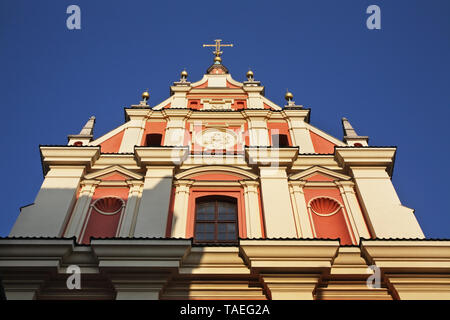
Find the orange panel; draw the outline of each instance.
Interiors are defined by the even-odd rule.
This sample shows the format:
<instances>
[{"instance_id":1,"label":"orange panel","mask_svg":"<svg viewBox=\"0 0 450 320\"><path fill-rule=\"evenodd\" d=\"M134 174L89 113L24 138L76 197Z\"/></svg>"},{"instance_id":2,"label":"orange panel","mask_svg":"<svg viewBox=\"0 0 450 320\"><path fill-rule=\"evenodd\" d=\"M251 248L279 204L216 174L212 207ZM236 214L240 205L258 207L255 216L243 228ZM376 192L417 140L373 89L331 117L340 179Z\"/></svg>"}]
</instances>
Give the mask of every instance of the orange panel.
<instances>
[{"instance_id":1,"label":"orange panel","mask_svg":"<svg viewBox=\"0 0 450 320\"><path fill-rule=\"evenodd\" d=\"M272 134L283 134L287 136L289 142L289 146L292 146L292 143L289 131L289 128L287 123L268 122L267 125L267 126L269 130L269 134L270 144L273 145L272 142Z\"/></svg>"},{"instance_id":2,"label":"orange panel","mask_svg":"<svg viewBox=\"0 0 450 320\"><path fill-rule=\"evenodd\" d=\"M325 154L333 154L334 150L335 144L311 131L309 131L314 148L314 149L316 153Z\"/></svg>"},{"instance_id":3,"label":"orange panel","mask_svg":"<svg viewBox=\"0 0 450 320\"><path fill-rule=\"evenodd\" d=\"M319 174L315 174L305 180L310 181L333 181L336 180L332 178L324 175Z\"/></svg>"},{"instance_id":4,"label":"orange panel","mask_svg":"<svg viewBox=\"0 0 450 320\"><path fill-rule=\"evenodd\" d=\"M338 212L330 216L321 216L314 213L308 208L309 213L313 223L317 238L328 238L333 239L340 238L341 244L346 245L357 244L353 242L354 236L350 226L345 208L339 209ZM317 197L328 197L334 199L343 206L343 201L340 192L337 188L328 188L324 189L312 188L304 188L305 199L307 204L313 199Z\"/></svg>"},{"instance_id":5,"label":"orange panel","mask_svg":"<svg viewBox=\"0 0 450 320\"><path fill-rule=\"evenodd\" d=\"M102 153L116 153L119 151L122 140L124 134L124 130L123 130L107 140L100 144Z\"/></svg>"},{"instance_id":6,"label":"orange panel","mask_svg":"<svg viewBox=\"0 0 450 320\"><path fill-rule=\"evenodd\" d=\"M123 210L111 215L104 215L93 208L88 213L85 223L85 229L82 241L82 243L90 243L90 237L115 237L117 230L118 230L121 217ZM121 188L116 188L98 187L95 191L93 197L91 204L92 204L98 199L109 196L118 197L126 202L128 197L129 189L125 187Z\"/></svg>"},{"instance_id":7,"label":"orange panel","mask_svg":"<svg viewBox=\"0 0 450 320\"><path fill-rule=\"evenodd\" d=\"M145 126L144 132L141 143L141 146L145 146L146 140L146 135L149 134L161 134L162 136L161 143L163 146L164 141L166 122L162 121L163 122L153 122L147 121L146 125Z\"/></svg>"}]
</instances>

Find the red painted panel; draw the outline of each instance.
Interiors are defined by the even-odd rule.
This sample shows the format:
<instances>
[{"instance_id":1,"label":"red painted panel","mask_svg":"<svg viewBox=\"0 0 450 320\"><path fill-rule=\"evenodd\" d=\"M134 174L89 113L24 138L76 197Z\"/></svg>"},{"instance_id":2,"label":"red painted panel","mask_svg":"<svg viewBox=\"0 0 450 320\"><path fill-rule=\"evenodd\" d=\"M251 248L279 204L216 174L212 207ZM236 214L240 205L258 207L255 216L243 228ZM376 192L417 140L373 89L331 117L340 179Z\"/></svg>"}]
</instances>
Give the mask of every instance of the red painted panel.
<instances>
[{"instance_id":1,"label":"red painted panel","mask_svg":"<svg viewBox=\"0 0 450 320\"><path fill-rule=\"evenodd\" d=\"M141 146L145 146L146 140L146 135L149 134L162 134L161 145L163 145L164 141L166 125L166 121L158 122L153 122L147 121L146 125L145 126L144 132L141 143Z\"/></svg>"},{"instance_id":2,"label":"red painted panel","mask_svg":"<svg viewBox=\"0 0 450 320\"><path fill-rule=\"evenodd\" d=\"M314 149L316 153L325 154L333 154L334 152L334 148L335 144L324 138L309 130Z\"/></svg>"},{"instance_id":3,"label":"red painted panel","mask_svg":"<svg viewBox=\"0 0 450 320\"><path fill-rule=\"evenodd\" d=\"M282 134L287 135L289 143L289 146L292 146L292 141L290 136L288 124L287 123L269 122L268 121L267 126L269 130L269 134L270 144L273 145L272 140L272 134Z\"/></svg>"},{"instance_id":4,"label":"red painted panel","mask_svg":"<svg viewBox=\"0 0 450 320\"><path fill-rule=\"evenodd\" d=\"M89 210L85 223L84 234L81 242L86 244L90 242L90 237L115 237L117 232L123 211L123 210L111 215L106 215L99 212L92 206ZM98 199L109 196L118 197L126 202L128 197L129 188L123 187L114 188L112 187L98 187L94 193L91 205Z\"/></svg>"},{"instance_id":5,"label":"red painted panel","mask_svg":"<svg viewBox=\"0 0 450 320\"><path fill-rule=\"evenodd\" d=\"M119 151L122 140L124 134L124 130L106 140L102 143L100 144L102 153L116 153Z\"/></svg>"},{"instance_id":6,"label":"red painted panel","mask_svg":"<svg viewBox=\"0 0 450 320\"><path fill-rule=\"evenodd\" d=\"M129 178L124 176L121 174L115 172L101 178L102 181L124 181L129 179Z\"/></svg>"},{"instance_id":7,"label":"red painted panel","mask_svg":"<svg viewBox=\"0 0 450 320\"><path fill-rule=\"evenodd\" d=\"M315 174L305 179L308 181L333 181L336 179L323 175L319 174Z\"/></svg>"},{"instance_id":8,"label":"red painted panel","mask_svg":"<svg viewBox=\"0 0 450 320\"><path fill-rule=\"evenodd\" d=\"M354 244L352 240L354 238L353 233L349 228L348 217L345 208L342 208L336 213L330 216L320 216L314 213L309 208L308 210L313 223L317 238L328 238L333 239L340 238L341 244L346 245ZM336 200L338 202L343 205L343 201L340 192L337 188L304 188L305 199L307 204L313 199L317 197L329 197Z\"/></svg>"}]
</instances>

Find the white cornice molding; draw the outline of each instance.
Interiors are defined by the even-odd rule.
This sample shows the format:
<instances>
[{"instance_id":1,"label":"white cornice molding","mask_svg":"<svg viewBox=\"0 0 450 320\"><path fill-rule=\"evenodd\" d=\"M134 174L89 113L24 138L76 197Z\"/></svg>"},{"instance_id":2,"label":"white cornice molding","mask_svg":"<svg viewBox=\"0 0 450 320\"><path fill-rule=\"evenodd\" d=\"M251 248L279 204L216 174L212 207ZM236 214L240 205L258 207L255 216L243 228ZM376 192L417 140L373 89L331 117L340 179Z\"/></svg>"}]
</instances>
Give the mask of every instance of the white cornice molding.
<instances>
[{"instance_id":1,"label":"white cornice molding","mask_svg":"<svg viewBox=\"0 0 450 320\"><path fill-rule=\"evenodd\" d=\"M94 163L100 156L100 147L98 146L69 147L64 146L40 146L41 155L43 164L48 165L84 165L90 168Z\"/></svg>"},{"instance_id":2,"label":"white cornice molding","mask_svg":"<svg viewBox=\"0 0 450 320\"><path fill-rule=\"evenodd\" d=\"M361 240L361 248L362 256L370 263L384 269L384 271L401 273L402 272L441 272L450 273L450 240L441 241L439 240L394 240Z\"/></svg>"},{"instance_id":3,"label":"white cornice molding","mask_svg":"<svg viewBox=\"0 0 450 320\"><path fill-rule=\"evenodd\" d=\"M137 163L142 166L143 165L179 165L188 157L189 147L135 147L135 154L137 159Z\"/></svg>"},{"instance_id":4,"label":"white cornice molding","mask_svg":"<svg viewBox=\"0 0 450 320\"><path fill-rule=\"evenodd\" d=\"M235 247L195 247L191 249L189 254L183 259L181 268L178 273L183 274L226 275L250 275L250 270L239 255L239 248Z\"/></svg>"},{"instance_id":5,"label":"white cornice molding","mask_svg":"<svg viewBox=\"0 0 450 320\"><path fill-rule=\"evenodd\" d=\"M62 259L70 254L71 254L74 249L74 241L71 239L43 239L35 238L23 239L17 238L9 239L0 239L0 270L4 268L8 268L8 270L14 270L14 268L54 268L59 269Z\"/></svg>"},{"instance_id":6,"label":"white cornice molding","mask_svg":"<svg viewBox=\"0 0 450 320\"><path fill-rule=\"evenodd\" d=\"M99 262L99 268L117 269L124 268L176 268L180 267L181 260L189 253L191 246L191 241L186 239L141 239L137 240L121 239L92 239L91 246Z\"/></svg>"},{"instance_id":7,"label":"white cornice molding","mask_svg":"<svg viewBox=\"0 0 450 320\"><path fill-rule=\"evenodd\" d=\"M270 166L289 166L293 164L297 157L299 151L298 147L294 148L283 148L261 147L246 147L245 152L246 160L249 165Z\"/></svg>"},{"instance_id":8,"label":"white cornice molding","mask_svg":"<svg viewBox=\"0 0 450 320\"><path fill-rule=\"evenodd\" d=\"M249 267L266 271L274 270L279 271L286 269L309 272L329 269L338 253L339 245L339 240L270 240L256 239L254 240L240 240L240 246L241 254Z\"/></svg>"},{"instance_id":9,"label":"white cornice molding","mask_svg":"<svg viewBox=\"0 0 450 320\"><path fill-rule=\"evenodd\" d=\"M341 167L346 168L357 166L375 166L392 168L395 156L396 151L396 147L357 147L345 148L335 147L335 158Z\"/></svg>"}]
</instances>

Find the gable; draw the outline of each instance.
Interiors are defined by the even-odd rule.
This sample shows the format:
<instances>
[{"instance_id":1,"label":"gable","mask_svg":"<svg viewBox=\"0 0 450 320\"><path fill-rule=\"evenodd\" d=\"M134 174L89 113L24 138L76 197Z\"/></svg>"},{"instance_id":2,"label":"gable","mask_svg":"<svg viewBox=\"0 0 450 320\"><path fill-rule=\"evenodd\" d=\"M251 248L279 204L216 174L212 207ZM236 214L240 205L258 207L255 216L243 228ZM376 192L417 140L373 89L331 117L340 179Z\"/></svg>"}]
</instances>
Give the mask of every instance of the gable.
<instances>
[{"instance_id":1,"label":"gable","mask_svg":"<svg viewBox=\"0 0 450 320\"><path fill-rule=\"evenodd\" d=\"M95 179L107 181L122 181L136 179L134 180L139 180L143 179L143 176L126 169L118 165L115 165L110 167L90 173L85 176L85 179Z\"/></svg>"},{"instance_id":2,"label":"gable","mask_svg":"<svg viewBox=\"0 0 450 320\"><path fill-rule=\"evenodd\" d=\"M317 181L328 181L345 180L349 180L352 178L344 174L340 173L318 166L314 166L299 173L294 174L289 177L290 180L296 180Z\"/></svg>"}]
</instances>

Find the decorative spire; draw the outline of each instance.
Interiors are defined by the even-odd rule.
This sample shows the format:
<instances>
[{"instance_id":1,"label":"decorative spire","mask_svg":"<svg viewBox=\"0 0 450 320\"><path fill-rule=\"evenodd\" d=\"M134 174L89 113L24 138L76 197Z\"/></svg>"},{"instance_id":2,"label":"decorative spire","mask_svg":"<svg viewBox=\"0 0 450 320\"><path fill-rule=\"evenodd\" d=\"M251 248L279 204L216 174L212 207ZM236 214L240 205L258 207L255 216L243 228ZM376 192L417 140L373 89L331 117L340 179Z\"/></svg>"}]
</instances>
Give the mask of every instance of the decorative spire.
<instances>
[{"instance_id":1,"label":"decorative spire","mask_svg":"<svg viewBox=\"0 0 450 320\"><path fill-rule=\"evenodd\" d=\"M344 136L344 142L351 146L368 146L368 141L369 137L367 136L359 136L348 120L347 118L343 117L342 120L342 124Z\"/></svg>"},{"instance_id":2,"label":"decorative spire","mask_svg":"<svg viewBox=\"0 0 450 320\"><path fill-rule=\"evenodd\" d=\"M83 128L80 132L79 135L82 136L89 136L93 137L93 132L96 118L94 117L96 116L91 116L89 120L88 120Z\"/></svg>"},{"instance_id":3,"label":"decorative spire","mask_svg":"<svg viewBox=\"0 0 450 320\"><path fill-rule=\"evenodd\" d=\"M347 118L343 117L342 120L342 124L345 138L346 137L356 137L358 136L356 132L350 123Z\"/></svg>"},{"instance_id":4,"label":"decorative spire","mask_svg":"<svg viewBox=\"0 0 450 320\"><path fill-rule=\"evenodd\" d=\"M93 138L93 132L96 118L94 117L96 116L91 116L82 129L79 134L75 135L69 135L68 137L68 141L69 139L68 145L72 145L79 146L87 145Z\"/></svg>"}]
</instances>

